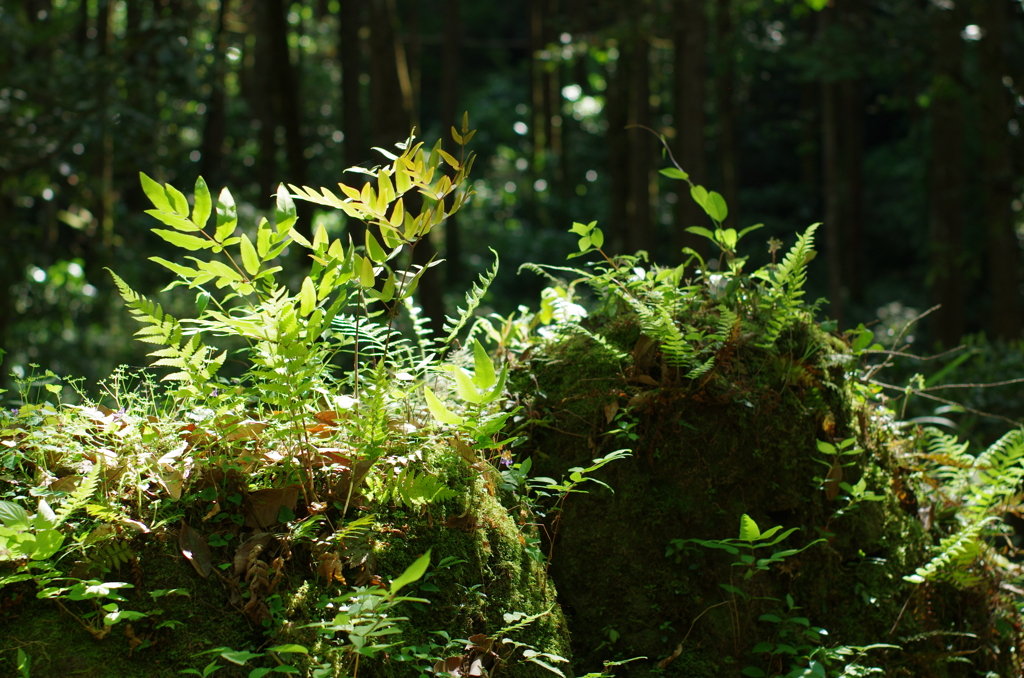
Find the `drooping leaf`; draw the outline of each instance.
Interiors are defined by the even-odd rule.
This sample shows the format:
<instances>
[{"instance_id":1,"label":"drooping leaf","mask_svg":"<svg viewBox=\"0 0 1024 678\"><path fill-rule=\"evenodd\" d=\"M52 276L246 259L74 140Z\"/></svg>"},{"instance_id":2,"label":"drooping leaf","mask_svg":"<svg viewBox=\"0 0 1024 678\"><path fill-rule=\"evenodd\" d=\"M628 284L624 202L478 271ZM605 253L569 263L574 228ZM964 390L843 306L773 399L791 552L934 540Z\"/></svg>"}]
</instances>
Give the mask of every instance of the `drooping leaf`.
<instances>
[{"instance_id":1,"label":"drooping leaf","mask_svg":"<svg viewBox=\"0 0 1024 678\"><path fill-rule=\"evenodd\" d=\"M711 218L719 222L723 222L727 218L728 210L726 202L723 196L719 192L711 191L708 195L706 203L704 206L705 210Z\"/></svg>"},{"instance_id":2,"label":"drooping leaf","mask_svg":"<svg viewBox=\"0 0 1024 678\"><path fill-rule=\"evenodd\" d=\"M304 316L310 315L315 307L316 303L316 292L314 284L309 276L306 276L303 281L299 297L300 303L300 314Z\"/></svg>"},{"instance_id":3,"label":"drooping leaf","mask_svg":"<svg viewBox=\"0 0 1024 678\"><path fill-rule=\"evenodd\" d=\"M162 186L157 182L141 171L139 175L144 192L156 208L164 212L171 213L173 209Z\"/></svg>"},{"instance_id":4,"label":"drooping leaf","mask_svg":"<svg viewBox=\"0 0 1024 678\"><path fill-rule=\"evenodd\" d=\"M204 228L210 216L212 208L212 202L210 192L204 179L200 176L196 181L194 193L194 204L192 212L192 220L200 229Z\"/></svg>"},{"instance_id":5,"label":"drooping leaf","mask_svg":"<svg viewBox=\"0 0 1024 678\"><path fill-rule=\"evenodd\" d=\"M275 228L279 234L290 230L297 219L295 206L286 186L282 183L278 189L276 202L275 219Z\"/></svg>"},{"instance_id":6,"label":"drooping leaf","mask_svg":"<svg viewBox=\"0 0 1024 678\"><path fill-rule=\"evenodd\" d=\"M237 224L237 210L232 195L225 187L219 194L216 210L217 215L216 220L217 226L215 232L215 240L222 242L233 234Z\"/></svg>"},{"instance_id":7,"label":"drooping leaf","mask_svg":"<svg viewBox=\"0 0 1024 678\"><path fill-rule=\"evenodd\" d=\"M241 237L240 246L240 250L243 267L250 276L254 276L259 271L260 265L259 257L255 248L247 235L243 233Z\"/></svg>"},{"instance_id":8,"label":"drooping leaf","mask_svg":"<svg viewBox=\"0 0 1024 678\"><path fill-rule=\"evenodd\" d=\"M390 594L393 596L397 594L400 589L421 579L429 566L431 550L429 548L427 552L420 557L411 565L396 579L392 583L390 587Z\"/></svg>"},{"instance_id":9,"label":"drooping leaf","mask_svg":"<svg viewBox=\"0 0 1024 678\"><path fill-rule=\"evenodd\" d=\"M739 539L744 541L751 542L757 540L761 533L759 528L755 521L746 514L741 515Z\"/></svg>"},{"instance_id":10,"label":"drooping leaf","mask_svg":"<svg viewBox=\"0 0 1024 678\"><path fill-rule=\"evenodd\" d=\"M463 424L466 420L452 412L438 399L428 386L424 386L424 392L428 408L435 419L442 423L457 426Z\"/></svg>"},{"instance_id":11,"label":"drooping leaf","mask_svg":"<svg viewBox=\"0 0 1024 678\"><path fill-rule=\"evenodd\" d=\"M673 167L659 169L659 173L670 178L682 180L686 180L689 178L689 174L674 167Z\"/></svg>"},{"instance_id":12,"label":"drooping leaf","mask_svg":"<svg viewBox=\"0 0 1024 678\"><path fill-rule=\"evenodd\" d=\"M183 520L179 532L179 548L184 556L189 561L200 576L204 578L208 578L213 569L212 556L207 542L196 530L192 528Z\"/></svg>"},{"instance_id":13,"label":"drooping leaf","mask_svg":"<svg viewBox=\"0 0 1024 678\"><path fill-rule=\"evenodd\" d=\"M474 376L473 381L476 387L482 390L490 389L496 382L496 375L493 363L479 340L474 338Z\"/></svg>"}]
</instances>

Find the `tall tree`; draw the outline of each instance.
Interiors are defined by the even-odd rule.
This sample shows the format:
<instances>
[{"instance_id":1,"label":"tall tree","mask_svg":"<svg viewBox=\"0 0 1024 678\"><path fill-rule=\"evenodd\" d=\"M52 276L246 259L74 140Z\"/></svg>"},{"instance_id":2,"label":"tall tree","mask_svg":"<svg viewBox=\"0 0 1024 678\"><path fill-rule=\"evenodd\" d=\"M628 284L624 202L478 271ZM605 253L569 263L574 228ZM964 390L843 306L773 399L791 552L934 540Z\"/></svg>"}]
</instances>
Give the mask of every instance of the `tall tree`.
<instances>
[{"instance_id":1,"label":"tall tree","mask_svg":"<svg viewBox=\"0 0 1024 678\"><path fill-rule=\"evenodd\" d=\"M715 75L717 119L719 134L717 153L721 176L721 193L725 199L729 209L729 215L725 223L733 228L738 222L737 217L739 211L739 183L737 154L735 97L734 90L736 51L733 15L733 0L716 0L716 37L717 67Z\"/></svg>"},{"instance_id":2,"label":"tall tree","mask_svg":"<svg viewBox=\"0 0 1024 678\"><path fill-rule=\"evenodd\" d=\"M651 203L651 193L654 153L653 140L647 128L651 127L650 47L647 34L635 25L630 40L631 74L629 84L629 151L630 159L628 211L630 226L627 232L627 251L641 250L652 251L654 243Z\"/></svg>"},{"instance_id":3,"label":"tall tree","mask_svg":"<svg viewBox=\"0 0 1024 678\"><path fill-rule=\"evenodd\" d=\"M705 111L707 24L704 0L679 0L674 3L673 19L675 55L674 72L674 101L675 153L677 160L696 184L707 185L706 151L704 134L706 122ZM705 240L684 231L689 226L702 225L706 218L701 207L689 199L685 185L679 188L681 195L676 204L674 242L677 257L682 247L689 247L703 254L706 250Z\"/></svg>"},{"instance_id":4,"label":"tall tree","mask_svg":"<svg viewBox=\"0 0 1024 678\"><path fill-rule=\"evenodd\" d=\"M831 316L843 325L845 305L847 293L843 276L843 241L842 214L843 200L841 156L840 86L831 74L826 71L821 82L821 108L822 188L824 195L824 244L826 264L828 271L828 286ZM828 42L830 33L834 28L837 10L833 8L827 8L819 14L819 43Z\"/></svg>"},{"instance_id":5,"label":"tall tree","mask_svg":"<svg viewBox=\"0 0 1024 678\"><path fill-rule=\"evenodd\" d=\"M1012 114L1012 98L1008 86L1012 81L1005 56L1010 0L979 0L975 5L978 11L978 20L984 35L979 44L979 104L982 110L978 122L981 134L984 207L983 211L988 231L989 286L992 299L991 329L994 336L1006 339L1019 339L1022 327L1020 292L1020 248L1015 231L1011 204L1014 197L1013 186L1012 147L1008 127Z\"/></svg>"},{"instance_id":6,"label":"tall tree","mask_svg":"<svg viewBox=\"0 0 1024 678\"><path fill-rule=\"evenodd\" d=\"M451 153L456 150L454 140L451 135L451 129L460 125L458 118L459 84L461 67L462 43L461 0L445 0L444 7L445 16L441 89L441 135L444 145ZM457 216L452 216L445 221L446 266L448 283L457 283L462 277L462 252L461 235Z\"/></svg>"},{"instance_id":7,"label":"tall tree","mask_svg":"<svg viewBox=\"0 0 1024 678\"><path fill-rule=\"evenodd\" d=\"M956 344L965 332L965 306L963 246L965 178L963 89L962 85L963 41L959 34L965 24L963 12L959 8L934 5L930 8L934 67L930 93L931 135L930 139L929 188L930 273L932 302L942 305L933 316L931 338L948 347Z\"/></svg>"},{"instance_id":8,"label":"tall tree","mask_svg":"<svg viewBox=\"0 0 1024 678\"><path fill-rule=\"evenodd\" d=\"M367 145L363 125L360 78L363 73L360 50L360 30L363 25L363 3L358 0L340 0L338 17L339 23L339 56L341 64L341 127L344 137L344 163L346 167L353 166L366 160Z\"/></svg>"},{"instance_id":9,"label":"tall tree","mask_svg":"<svg viewBox=\"0 0 1024 678\"><path fill-rule=\"evenodd\" d=\"M226 69L225 58L227 33L225 29L227 15L232 0L221 0L214 36L213 64L210 69L210 94L206 103L205 127L200 148L201 156L200 173L210 186L219 186L225 181L224 170L223 147L225 141L227 120L227 96L225 84Z\"/></svg>"}]
</instances>

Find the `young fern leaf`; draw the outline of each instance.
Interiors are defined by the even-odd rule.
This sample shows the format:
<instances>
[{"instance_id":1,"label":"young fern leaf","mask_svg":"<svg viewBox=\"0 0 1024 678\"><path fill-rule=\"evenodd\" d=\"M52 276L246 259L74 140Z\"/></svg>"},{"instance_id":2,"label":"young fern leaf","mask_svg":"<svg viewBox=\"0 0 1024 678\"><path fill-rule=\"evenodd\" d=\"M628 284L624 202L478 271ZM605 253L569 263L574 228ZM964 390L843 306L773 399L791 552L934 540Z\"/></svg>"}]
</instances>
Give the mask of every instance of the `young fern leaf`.
<instances>
[{"instance_id":1,"label":"young fern leaf","mask_svg":"<svg viewBox=\"0 0 1024 678\"><path fill-rule=\"evenodd\" d=\"M499 260L497 252L490 250L495 257L495 261L492 267L479 276L479 285L475 282L466 296L466 308L457 308L458 318L446 317L446 321L443 329L448 333L441 342L442 347L450 346L464 326L473 315L496 276L499 268Z\"/></svg>"},{"instance_id":2,"label":"young fern leaf","mask_svg":"<svg viewBox=\"0 0 1024 678\"><path fill-rule=\"evenodd\" d=\"M974 523L941 540L938 554L922 567L917 568L914 574L904 576L904 580L914 583L939 580L946 581L960 587L969 587L981 582L981 577L969 572L968 567L980 556L983 545L980 539L982 531L986 524L997 520L994 515Z\"/></svg>"},{"instance_id":3,"label":"young fern leaf","mask_svg":"<svg viewBox=\"0 0 1024 678\"><path fill-rule=\"evenodd\" d=\"M798 236L796 244L790 249L777 269L765 276L769 286L758 303L759 308L765 318L765 326L761 339L757 345L762 348L771 349L777 339L796 319L801 313L799 302L804 293L803 287L806 282L807 272L807 264L814 256L814 234L819 224L813 224L802 234Z\"/></svg>"},{"instance_id":4,"label":"young fern leaf","mask_svg":"<svg viewBox=\"0 0 1024 678\"><path fill-rule=\"evenodd\" d=\"M604 337L588 330L577 323L566 323L560 331L580 334L589 338L610 354L616 360L622 362L630 360L630 356L615 346Z\"/></svg>"},{"instance_id":5,"label":"young fern leaf","mask_svg":"<svg viewBox=\"0 0 1024 678\"><path fill-rule=\"evenodd\" d=\"M399 503L411 508L428 505L433 503L447 500L458 496L457 492L451 489L435 476L428 474L418 474L407 467L395 478L393 486L393 498Z\"/></svg>"}]
</instances>

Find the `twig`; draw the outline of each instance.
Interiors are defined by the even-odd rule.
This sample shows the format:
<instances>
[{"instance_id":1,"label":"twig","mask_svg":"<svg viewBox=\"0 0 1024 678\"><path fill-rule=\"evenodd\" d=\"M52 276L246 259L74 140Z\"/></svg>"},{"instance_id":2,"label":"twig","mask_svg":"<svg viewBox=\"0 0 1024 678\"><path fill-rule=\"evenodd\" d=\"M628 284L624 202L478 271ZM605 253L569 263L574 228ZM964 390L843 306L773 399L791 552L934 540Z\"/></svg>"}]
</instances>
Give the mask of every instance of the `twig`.
<instances>
[{"instance_id":1,"label":"twig","mask_svg":"<svg viewBox=\"0 0 1024 678\"><path fill-rule=\"evenodd\" d=\"M687 632L684 637L680 642L674 652L668 657L658 662L657 667L663 669L676 658L680 655L684 644L691 633L697 621L705 614L713 608L732 602L727 600L708 607L697 616L693 620Z\"/></svg>"},{"instance_id":2,"label":"twig","mask_svg":"<svg viewBox=\"0 0 1024 678\"><path fill-rule=\"evenodd\" d=\"M936 305L927 310L908 321L901 329L894 342L894 346L898 346L907 330L915 323L922 319L933 312L939 309L942 305ZM888 355L883 362L869 369L865 377L870 380L877 372L891 364L892 360L892 355Z\"/></svg>"},{"instance_id":3,"label":"twig","mask_svg":"<svg viewBox=\"0 0 1024 678\"><path fill-rule=\"evenodd\" d=\"M986 412L970 408L954 401L942 398L922 392L913 390L910 392L923 398L932 400L946 404L961 407L964 411L981 416L995 418L1011 424L1016 427L1022 426L1022 422L1005 417L1001 415ZM872 379L866 379L868 383L900 391L906 393L906 388L882 382Z\"/></svg>"},{"instance_id":4,"label":"twig","mask_svg":"<svg viewBox=\"0 0 1024 678\"><path fill-rule=\"evenodd\" d=\"M861 352L864 354L880 354L900 356L922 361L928 361L937 359L966 348L966 343L938 354L931 356L919 356L899 351L894 351L878 349L866 349Z\"/></svg>"}]
</instances>

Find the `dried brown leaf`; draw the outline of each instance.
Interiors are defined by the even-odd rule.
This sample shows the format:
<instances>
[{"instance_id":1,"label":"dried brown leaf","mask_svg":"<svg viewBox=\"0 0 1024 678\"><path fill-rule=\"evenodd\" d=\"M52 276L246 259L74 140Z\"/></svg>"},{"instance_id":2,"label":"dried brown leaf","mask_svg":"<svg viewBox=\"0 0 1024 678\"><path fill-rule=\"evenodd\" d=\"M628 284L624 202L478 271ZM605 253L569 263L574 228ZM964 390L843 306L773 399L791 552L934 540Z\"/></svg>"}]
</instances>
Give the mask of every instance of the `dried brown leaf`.
<instances>
[{"instance_id":1,"label":"dried brown leaf","mask_svg":"<svg viewBox=\"0 0 1024 678\"><path fill-rule=\"evenodd\" d=\"M843 478L842 468L837 459L833 463L825 479L824 486L826 497L829 501L834 500L838 495L840 491L840 484Z\"/></svg>"},{"instance_id":2,"label":"dried brown leaf","mask_svg":"<svg viewBox=\"0 0 1024 678\"><path fill-rule=\"evenodd\" d=\"M179 532L179 547L182 553L189 561L201 577L208 578L213 569L211 552L205 539L195 530L188 525L183 520Z\"/></svg>"}]
</instances>

